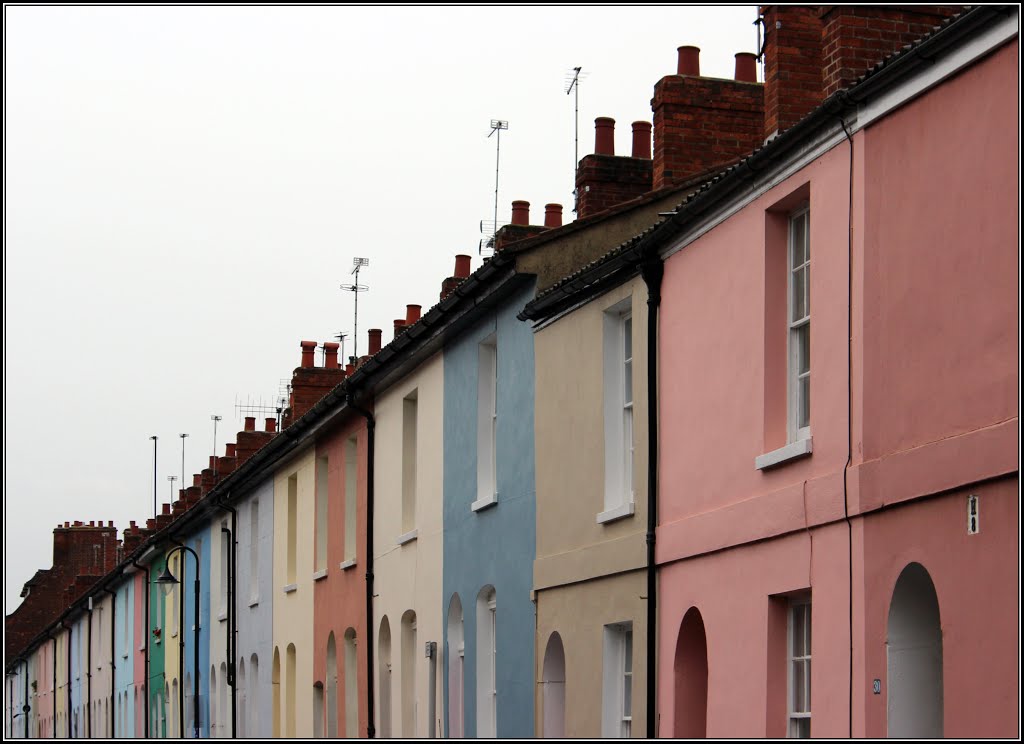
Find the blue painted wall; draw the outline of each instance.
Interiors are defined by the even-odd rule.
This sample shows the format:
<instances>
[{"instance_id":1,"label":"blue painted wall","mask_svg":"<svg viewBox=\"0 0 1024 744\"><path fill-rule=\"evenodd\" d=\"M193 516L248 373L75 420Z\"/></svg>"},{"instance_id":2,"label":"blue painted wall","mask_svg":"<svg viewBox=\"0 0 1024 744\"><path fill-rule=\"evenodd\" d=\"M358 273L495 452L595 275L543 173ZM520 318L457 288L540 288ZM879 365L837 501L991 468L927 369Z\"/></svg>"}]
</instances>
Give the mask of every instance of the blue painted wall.
<instances>
[{"instance_id":1,"label":"blue painted wall","mask_svg":"<svg viewBox=\"0 0 1024 744\"><path fill-rule=\"evenodd\" d=\"M533 343L531 327L514 317L534 295L534 280L519 279L519 286L493 311L480 314L480 320L444 350L444 494L443 627L447 629L447 613L453 594L458 592L463 608L465 640L465 736L476 735L476 599L482 588L490 584L496 591L497 653L497 736L533 738L534 732L533 689L535 608L530 598L535 554L534 366ZM474 513L469 505L477 499L477 407L479 343L496 332L498 369L496 451L497 505ZM451 654L446 653L443 680L445 691L444 726L448 730L447 661Z\"/></svg>"}]
</instances>

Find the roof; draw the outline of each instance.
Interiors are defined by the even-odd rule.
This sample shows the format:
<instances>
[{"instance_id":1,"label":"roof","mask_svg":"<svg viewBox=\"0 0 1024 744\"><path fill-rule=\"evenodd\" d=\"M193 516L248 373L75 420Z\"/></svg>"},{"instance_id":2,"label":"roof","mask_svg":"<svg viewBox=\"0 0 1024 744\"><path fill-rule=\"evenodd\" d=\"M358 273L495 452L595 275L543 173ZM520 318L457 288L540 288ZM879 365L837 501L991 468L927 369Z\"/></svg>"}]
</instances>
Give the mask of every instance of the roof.
<instances>
[{"instance_id":1,"label":"roof","mask_svg":"<svg viewBox=\"0 0 1024 744\"><path fill-rule=\"evenodd\" d=\"M793 126L737 162L718 172L686 196L676 209L638 235L539 293L518 316L523 320L543 320L595 296L637 274L643 261L652 260L660 249L686 226L705 216L738 190L748 185L758 173L791 156L811 138L829 126L835 127L843 114L854 110L859 103L893 86L998 19L1017 11L1016 6L977 6L944 20L932 33L894 52L858 78L856 82L832 95Z\"/></svg>"}]
</instances>

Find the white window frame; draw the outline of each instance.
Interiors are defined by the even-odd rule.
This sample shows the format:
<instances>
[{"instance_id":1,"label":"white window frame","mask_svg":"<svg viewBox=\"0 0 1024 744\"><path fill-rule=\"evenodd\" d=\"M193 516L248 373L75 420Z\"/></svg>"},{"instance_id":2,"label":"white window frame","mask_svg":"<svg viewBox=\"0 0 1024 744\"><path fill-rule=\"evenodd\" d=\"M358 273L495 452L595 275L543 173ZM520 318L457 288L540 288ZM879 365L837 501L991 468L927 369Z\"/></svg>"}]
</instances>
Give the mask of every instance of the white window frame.
<instances>
[{"instance_id":1,"label":"white window frame","mask_svg":"<svg viewBox=\"0 0 1024 744\"><path fill-rule=\"evenodd\" d=\"M605 310L603 325L603 396L605 451L605 482L603 511L598 514L596 521L600 524L631 516L635 511L635 494L633 486L635 437L633 430L633 405L635 398L635 376L633 372L634 347L632 328L632 295ZM630 342L627 350L627 338Z\"/></svg>"},{"instance_id":2,"label":"white window frame","mask_svg":"<svg viewBox=\"0 0 1024 744\"><path fill-rule=\"evenodd\" d=\"M496 445L498 354L496 334L492 334L479 344L478 357L477 435L477 498L470 506L474 512L497 503L498 495L496 472L497 449Z\"/></svg>"},{"instance_id":3,"label":"white window frame","mask_svg":"<svg viewBox=\"0 0 1024 744\"><path fill-rule=\"evenodd\" d=\"M808 720L808 726L812 716L811 693L811 673L812 669L811 656L811 645L812 637L811 620L812 616L810 595L791 599L787 613L787 738L801 738L798 731L799 721ZM805 711L795 711L797 678L795 670L799 664L804 670L802 681L804 698L807 702ZM801 643L804 653L797 655L795 634L796 630L795 617L798 612L805 613L804 618L805 637Z\"/></svg>"},{"instance_id":4,"label":"white window frame","mask_svg":"<svg viewBox=\"0 0 1024 744\"><path fill-rule=\"evenodd\" d=\"M633 625L631 621L609 624L604 626L602 713L602 738L630 738L632 734L632 704L634 661L633 644Z\"/></svg>"},{"instance_id":5,"label":"white window frame","mask_svg":"<svg viewBox=\"0 0 1024 744\"><path fill-rule=\"evenodd\" d=\"M787 434L789 443L811 439L810 417L810 375L811 371L810 356L811 335L810 290L810 234L809 204L794 212L789 216L787 228L787 413ZM804 313L798 318L794 316L797 309L794 302L795 276L798 272L803 272L804 279L803 288ZM799 334L804 328L808 329L807 372L801 372L799 368L800 361ZM807 421L805 426L800 426L801 392L802 379L807 379ZM804 246L795 246L796 231L794 227L798 220L804 223ZM795 265L795 253L798 247L801 251L806 246L806 258L799 265Z\"/></svg>"}]
</instances>

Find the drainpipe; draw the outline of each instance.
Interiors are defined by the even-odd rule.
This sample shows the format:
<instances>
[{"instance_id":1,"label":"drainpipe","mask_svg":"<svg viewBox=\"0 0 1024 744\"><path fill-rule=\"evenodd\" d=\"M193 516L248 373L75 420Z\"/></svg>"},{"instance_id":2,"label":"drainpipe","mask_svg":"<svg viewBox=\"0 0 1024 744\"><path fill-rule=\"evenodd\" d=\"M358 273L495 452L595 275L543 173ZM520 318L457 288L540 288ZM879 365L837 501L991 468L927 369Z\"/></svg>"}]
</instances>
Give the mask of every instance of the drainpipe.
<instances>
[{"instance_id":1,"label":"drainpipe","mask_svg":"<svg viewBox=\"0 0 1024 744\"><path fill-rule=\"evenodd\" d=\"M92 719L92 692L91 679L92 675L91 671L92 667L91 653L92 631L92 597L89 597L87 605L88 617L86 665L87 697L86 711L87 725L87 738L93 738Z\"/></svg>"},{"instance_id":2,"label":"drainpipe","mask_svg":"<svg viewBox=\"0 0 1024 744\"><path fill-rule=\"evenodd\" d=\"M110 737L114 739L115 733L116 716L115 711L116 689L115 685L116 655L116 637L115 630L116 608L116 592L107 587L103 587L103 591L109 594L112 599L110 618L111 675L110 688Z\"/></svg>"},{"instance_id":3,"label":"drainpipe","mask_svg":"<svg viewBox=\"0 0 1024 744\"><path fill-rule=\"evenodd\" d=\"M29 704L29 659L21 659L25 664L25 702L22 703L22 713L25 717L25 738L29 739L29 713L32 712L32 705ZM12 726L10 734L15 734ZM55 644L53 650L56 651Z\"/></svg>"},{"instance_id":4,"label":"drainpipe","mask_svg":"<svg viewBox=\"0 0 1024 744\"><path fill-rule=\"evenodd\" d=\"M367 500L366 521L367 526L366 545L366 625L367 629L364 644L367 650L367 738L375 738L374 709L375 702L374 691L374 672L372 647L373 619L373 529L374 507L374 457L375 419L372 413L356 404L354 393L350 390L347 394L347 404L366 419L367 437L367 479L366 496Z\"/></svg>"},{"instance_id":5,"label":"drainpipe","mask_svg":"<svg viewBox=\"0 0 1024 744\"><path fill-rule=\"evenodd\" d=\"M144 641L144 654L143 705L145 737L149 737L150 733L149 710L150 703L148 694L149 686L150 656L149 650L150 618L149 598L150 582L150 572L148 566L143 566L133 559L131 564L137 569L142 570L145 574L144 614L145 626L142 633Z\"/></svg>"},{"instance_id":6,"label":"drainpipe","mask_svg":"<svg viewBox=\"0 0 1024 744\"><path fill-rule=\"evenodd\" d=\"M230 530L222 527L220 532L227 533L229 543L227 589L228 593L227 664L227 682L231 689L231 738L236 738L237 715L236 694L236 600L236 520L237 514L234 508L221 504L216 504L219 508L230 513L231 525Z\"/></svg>"},{"instance_id":7,"label":"drainpipe","mask_svg":"<svg viewBox=\"0 0 1024 744\"><path fill-rule=\"evenodd\" d=\"M647 605L646 652L647 656L646 677L646 737L656 738L656 716L657 588L657 580L655 550L657 520L658 478L658 313L661 297L661 289L664 267L660 258L655 256L645 260L641 267L641 274L648 290L647 357L648 472L647 544Z\"/></svg>"}]
</instances>

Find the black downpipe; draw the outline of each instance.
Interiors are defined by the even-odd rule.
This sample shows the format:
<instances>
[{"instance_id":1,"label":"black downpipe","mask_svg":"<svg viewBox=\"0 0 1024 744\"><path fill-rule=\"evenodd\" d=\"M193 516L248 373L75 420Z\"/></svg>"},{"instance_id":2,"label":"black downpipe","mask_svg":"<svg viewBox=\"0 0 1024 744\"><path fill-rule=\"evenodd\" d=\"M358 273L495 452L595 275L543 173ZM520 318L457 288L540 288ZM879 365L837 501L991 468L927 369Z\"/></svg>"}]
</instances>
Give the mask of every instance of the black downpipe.
<instances>
[{"instance_id":1,"label":"black downpipe","mask_svg":"<svg viewBox=\"0 0 1024 744\"><path fill-rule=\"evenodd\" d=\"M647 647L646 682L646 737L653 738L657 737L656 724L657 581L655 550L657 519L658 484L658 313L661 297L661 287L664 268L660 258L655 257L646 260L641 267L641 273L648 290L647 355L648 476L647 532L646 536L647 554L647 612L646 643Z\"/></svg>"},{"instance_id":2,"label":"black downpipe","mask_svg":"<svg viewBox=\"0 0 1024 744\"><path fill-rule=\"evenodd\" d=\"M111 671L109 711L110 723L110 737L114 739L115 731L116 715L115 710L116 690L115 681L116 659L116 650L115 646L116 642L115 626L116 612L116 592L104 587L103 591L107 592L112 598L110 621ZM125 621L127 623L127 611Z\"/></svg>"},{"instance_id":3,"label":"black downpipe","mask_svg":"<svg viewBox=\"0 0 1024 744\"><path fill-rule=\"evenodd\" d=\"M144 646L144 670L143 689L144 695L143 699L144 727L146 739L150 736L149 713L150 703L148 694L149 690L150 657L149 648L150 622L150 572L148 567L141 565L133 559L132 566L145 572L145 587L144 608L145 626L143 630Z\"/></svg>"},{"instance_id":4,"label":"black downpipe","mask_svg":"<svg viewBox=\"0 0 1024 744\"><path fill-rule=\"evenodd\" d=\"M854 143L843 119L838 117L849 146L848 239L848 302L847 417L848 452L843 477L843 495L844 517L848 530L848 559L849 573L848 577L849 639L849 667L848 708L849 714L848 727L848 736L852 739L853 707L853 579L852 524L849 516L848 495L848 475L852 460L852 338L853 334L852 299L853 266L852 261L852 229L854 178Z\"/></svg>"},{"instance_id":5,"label":"black downpipe","mask_svg":"<svg viewBox=\"0 0 1024 744\"><path fill-rule=\"evenodd\" d=\"M92 667L91 651L92 633L92 618L93 612L91 607L92 599L90 596L87 606L88 618L86 665L87 699L86 708L87 732L88 738L93 738L92 715L92 692L91 679L92 675L91 671Z\"/></svg>"},{"instance_id":6,"label":"black downpipe","mask_svg":"<svg viewBox=\"0 0 1024 744\"><path fill-rule=\"evenodd\" d=\"M368 708L367 727L367 738L375 738L374 709L375 705L374 686L373 645L371 640L373 635L373 540L374 498L374 459L375 419L372 413L356 404L353 392L347 394L347 404L365 418L367 430L367 497L366 578L366 639L364 643L367 656L367 704Z\"/></svg>"},{"instance_id":7,"label":"black downpipe","mask_svg":"<svg viewBox=\"0 0 1024 744\"><path fill-rule=\"evenodd\" d=\"M231 738L236 738L237 715L236 672L236 585L236 522L237 514L235 509L223 504L217 504L219 508L230 513L231 517L231 530L221 528L222 533L227 532L229 541L227 589L228 594L227 682L231 689Z\"/></svg>"},{"instance_id":8,"label":"black downpipe","mask_svg":"<svg viewBox=\"0 0 1024 744\"><path fill-rule=\"evenodd\" d=\"M25 665L25 701L22 705L22 713L25 717L25 738L29 739L29 715L32 711L32 705L29 704L29 659L21 659ZM56 645L54 642L53 649L54 658L56 658ZM14 733L12 726L10 734Z\"/></svg>"}]
</instances>

